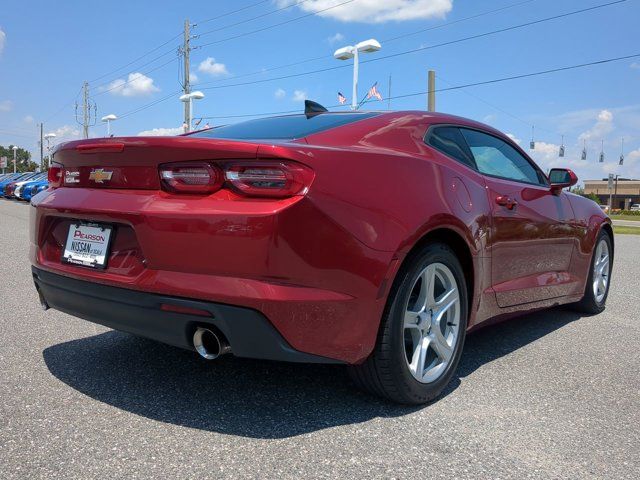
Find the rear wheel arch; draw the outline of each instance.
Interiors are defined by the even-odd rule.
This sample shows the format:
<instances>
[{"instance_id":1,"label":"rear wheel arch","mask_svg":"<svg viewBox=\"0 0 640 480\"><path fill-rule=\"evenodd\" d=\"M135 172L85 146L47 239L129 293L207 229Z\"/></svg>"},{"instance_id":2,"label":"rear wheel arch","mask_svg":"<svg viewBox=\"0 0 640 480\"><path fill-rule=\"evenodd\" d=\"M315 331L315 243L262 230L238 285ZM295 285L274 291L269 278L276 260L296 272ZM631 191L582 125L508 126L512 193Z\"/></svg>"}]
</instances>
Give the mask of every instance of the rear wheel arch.
<instances>
[{"instance_id":1,"label":"rear wheel arch","mask_svg":"<svg viewBox=\"0 0 640 480\"><path fill-rule=\"evenodd\" d=\"M398 279L402 277L402 274L415 258L427 243L434 242L442 243L448 246L453 252L461 263L463 270L466 282L469 305L473 305L474 299L473 295L475 283L472 251L464 237L457 231L452 228L446 227L438 227L427 232L414 244L406 255L396 274L388 298L392 298L394 292L398 285Z\"/></svg>"},{"instance_id":2,"label":"rear wheel arch","mask_svg":"<svg viewBox=\"0 0 640 480\"><path fill-rule=\"evenodd\" d=\"M614 239L614 235L612 227L609 223L603 223L601 230L607 233L610 239L612 248L612 257L613 255L615 250Z\"/></svg>"}]
</instances>

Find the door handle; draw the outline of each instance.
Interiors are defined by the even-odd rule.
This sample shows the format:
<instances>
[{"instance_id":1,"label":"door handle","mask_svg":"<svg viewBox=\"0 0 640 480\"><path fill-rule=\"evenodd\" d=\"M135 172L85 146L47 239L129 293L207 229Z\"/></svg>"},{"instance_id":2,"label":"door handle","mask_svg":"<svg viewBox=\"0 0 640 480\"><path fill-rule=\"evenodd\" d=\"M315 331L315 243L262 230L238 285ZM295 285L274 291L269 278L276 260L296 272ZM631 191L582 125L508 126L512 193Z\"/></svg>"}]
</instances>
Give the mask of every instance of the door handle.
<instances>
[{"instance_id":1,"label":"door handle","mask_svg":"<svg viewBox=\"0 0 640 480\"><path fill-rule=\"evenodd\" d=\"M499 205L503 206L510 210L513 210L518 204L518 202L507 195L503 195L496 197L495 201Z\"/></svg>"}]
</instances>

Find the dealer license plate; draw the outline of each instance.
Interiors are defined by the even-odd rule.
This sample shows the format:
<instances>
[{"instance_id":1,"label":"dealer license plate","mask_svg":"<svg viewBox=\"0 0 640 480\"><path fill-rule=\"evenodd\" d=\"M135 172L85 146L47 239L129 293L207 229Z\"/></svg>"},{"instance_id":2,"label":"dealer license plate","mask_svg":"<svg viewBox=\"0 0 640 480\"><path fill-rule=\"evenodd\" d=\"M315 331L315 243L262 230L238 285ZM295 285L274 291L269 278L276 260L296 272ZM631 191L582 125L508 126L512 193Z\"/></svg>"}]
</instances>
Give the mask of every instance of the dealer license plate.
<instances>
[{"instance_id":1,"label":"dealer license plate","mask_svg":"<svg viewBox=\"0 0 640 480\"><path fill-rule=\"evenodd\" d=\"M104 269L106 267L112 230L111 226L92 223L73 223L69 228L67 239L63 255L62 261L68 263L94 268Z\"/></svg>"}]
</instances>

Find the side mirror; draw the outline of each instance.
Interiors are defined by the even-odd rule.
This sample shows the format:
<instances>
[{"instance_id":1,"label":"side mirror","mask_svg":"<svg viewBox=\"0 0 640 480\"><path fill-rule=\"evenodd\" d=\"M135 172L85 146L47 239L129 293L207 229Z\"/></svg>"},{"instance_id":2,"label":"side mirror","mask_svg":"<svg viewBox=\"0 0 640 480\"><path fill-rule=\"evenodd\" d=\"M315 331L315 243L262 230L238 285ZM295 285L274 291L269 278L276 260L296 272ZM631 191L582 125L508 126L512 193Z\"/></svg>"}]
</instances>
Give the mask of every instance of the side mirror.
<instances>
[{"instance_id":1,"label":"side mirror","mask_svg":"<svg viewBox=\"0 0 640 480\"><path fill-rule=\"evenodd\" d=\"M557 195L562 191L563 187L564 188L570 187L574 185L578 182L578 178L572 170L568 169L558 168L550 169L549 178L551 185L551 192Z\"/></svg>"}]
</instances>

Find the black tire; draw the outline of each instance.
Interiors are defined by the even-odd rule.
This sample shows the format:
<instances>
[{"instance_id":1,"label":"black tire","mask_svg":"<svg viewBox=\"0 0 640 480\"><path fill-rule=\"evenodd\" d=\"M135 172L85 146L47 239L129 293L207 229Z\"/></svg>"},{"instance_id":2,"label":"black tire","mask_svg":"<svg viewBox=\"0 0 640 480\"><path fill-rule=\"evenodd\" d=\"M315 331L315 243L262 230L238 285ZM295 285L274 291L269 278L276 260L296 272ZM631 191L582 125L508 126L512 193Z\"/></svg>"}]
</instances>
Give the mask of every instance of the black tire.
<instances>
[{"instance_id":1,"label":"black tire","mask_svg":"<svg viewBox=\"0 0 640 480\"><path fill-rule=\"evenodd\" d=\"M452 379L460 359L463 348L467 324L468 310L468 294L464 275L460 262L452 250L447 245L440 243L428 243L407 261L398 275L391 292L382 319L374 351L363 364L349 367L349 373L355 384L368 393L402 404L424 404L437 398ZM417 277L427 266L434 263L441 263L448 267L456 281L460 302L460 323L458 333L449 364L439 377L431 383L422 383L415 379L408 366L405 354L404 322L405 308Z\"/></svg>"},{"instance_id":2,"label":"black tire","mask_svg":"<svg viewBox=\"0 0 640 480\"><path fill-rule=\"evenodd\" d=\"M604 311L606 307L606 302L610 287L611 274L613 265L613 247L611 237L607 231L601 229L595 243L589 268L589 272L583 298L578 302L572 305L573 309L586 314L598 314ZM605 294L602 300L598 302L593 289L594 265L596 255L597 247L602 240L607 243L609 255L609 265L608 280Z\"/></svg>"}]
</instances>

